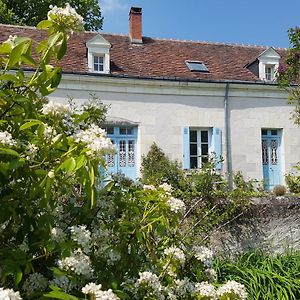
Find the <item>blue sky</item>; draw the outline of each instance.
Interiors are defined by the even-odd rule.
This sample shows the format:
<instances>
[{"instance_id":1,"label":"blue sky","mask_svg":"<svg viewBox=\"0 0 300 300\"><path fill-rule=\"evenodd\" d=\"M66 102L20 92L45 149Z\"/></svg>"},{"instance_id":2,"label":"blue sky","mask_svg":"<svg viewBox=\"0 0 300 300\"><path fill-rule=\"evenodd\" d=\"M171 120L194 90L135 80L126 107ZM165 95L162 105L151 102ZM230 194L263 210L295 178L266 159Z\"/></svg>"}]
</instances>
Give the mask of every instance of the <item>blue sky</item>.
<instances>
[{"instance_id":1,"label":"blue sky","mask_svg":"<svg viewBox=\"0 0 300 300\"><path fill-rule=\"evenodd\" d=\"M287 31L290 27L300 26L300 0L189 0L181 1L175 0L99 0L104 18L103 32L123 34L128 34L128 13L131 6L143 7L143 36L172 39L218 42L271 46L278 47L289 47Z\"/></svg>"}]
</instances>

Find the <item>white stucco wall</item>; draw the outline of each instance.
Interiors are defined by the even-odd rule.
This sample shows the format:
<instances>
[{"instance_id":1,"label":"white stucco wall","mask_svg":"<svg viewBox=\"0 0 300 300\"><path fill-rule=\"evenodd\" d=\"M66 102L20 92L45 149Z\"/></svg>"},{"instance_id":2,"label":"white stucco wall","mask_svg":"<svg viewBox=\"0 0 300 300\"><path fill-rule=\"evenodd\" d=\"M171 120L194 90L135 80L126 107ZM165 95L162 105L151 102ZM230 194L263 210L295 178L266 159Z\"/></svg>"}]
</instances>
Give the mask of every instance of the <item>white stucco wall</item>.
<instances>
[{"instance_id":1,"label":"white stucco wall","mask_svg":"<svg viewBox=\"0 0 300 300\"><path fill-rule=\"evenodd\" d=\"M66 101L66 97L70 96L80 103L88 99L90 91L94 93L105 103L110 105L109 116L124 118L139 123L139 131L138 146L139 155L147 153L149 148L154 141L161 147L170 158L182 161L183 149L183 143L182 130L183 126L205 127L218 127L222 129L222 146L223 156L226 158L224 128L225 124L224 115L224 105L225 83L195 83L134 79L70 75L65 75L59 89L50 97L55 101ZM230 125L232 165L234 171L242 171L247 177L252 178L262 179L261 144L261 128L267 128L282 129L283 134L282 141L282 165L284 173L291 171L291 167L300 159L300 128L296 127L290 119L290 112L292 108L286 103L286 95L275 86L261 85L230 84L229 93ZM226 162L223 170L226 171Z\"/></svg>"}]
</instances>

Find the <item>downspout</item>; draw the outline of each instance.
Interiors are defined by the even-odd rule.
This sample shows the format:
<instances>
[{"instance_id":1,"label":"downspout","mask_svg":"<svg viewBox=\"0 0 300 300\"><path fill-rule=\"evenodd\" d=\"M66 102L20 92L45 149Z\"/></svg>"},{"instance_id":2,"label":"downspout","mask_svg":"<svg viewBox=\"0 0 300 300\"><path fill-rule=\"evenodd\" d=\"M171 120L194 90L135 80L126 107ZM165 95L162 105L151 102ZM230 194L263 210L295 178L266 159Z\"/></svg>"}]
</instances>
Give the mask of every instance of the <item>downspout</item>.
<instances>
[{"instance_id":1,"label":"downspout","mask_svg":"<svg viewBox=\"0 0 300 300\"><path fill-rule=\"evenodd\" d=\"M230 128L230 113L228 99L229 89L230 83L226 83L225 93L224 100L224 109L225 129L225 150L226 148L225 159L226 163L227 179L229 188L231 191L233 187L232 168L231 149Z\"/></svg>"}]
</instances>

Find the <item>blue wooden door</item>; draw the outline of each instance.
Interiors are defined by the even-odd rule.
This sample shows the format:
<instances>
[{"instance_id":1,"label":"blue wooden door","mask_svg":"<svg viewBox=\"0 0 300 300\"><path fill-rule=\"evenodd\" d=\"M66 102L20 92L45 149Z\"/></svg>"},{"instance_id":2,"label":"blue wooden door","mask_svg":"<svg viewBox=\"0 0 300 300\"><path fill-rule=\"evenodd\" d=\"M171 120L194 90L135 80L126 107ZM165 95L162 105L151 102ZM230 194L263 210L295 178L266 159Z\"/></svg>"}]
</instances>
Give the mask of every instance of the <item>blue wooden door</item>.
<instances>
[{"instance_id":1,"label":"blue wooden door","mask_svg":"<svg viewBox=\"0 0 300 300\"><path fill-rule=\"evenodd\" d=\"M119 127L114 127L113 134L108 134L108 135L115 146L116 152L115 154L108 154L106 158L108 170L108 174L122 173L126 176L134 180L137 176L136 167L136 159L137 153L136 149L137 135L137 128Z\"/></svg>"},{"instance_id":2,"label":"blue wooden door","mask_svg":"<svg viewBox=\"0 0 300 300\"><path fill-rule=\"evenodd\" d=\"M262 129L262 153L263 175L265 189L269 190L273 189L275 185L281 184L281 150L280 152L281 140L280 131L276 129Z\"/></svg>"}]
</instances>

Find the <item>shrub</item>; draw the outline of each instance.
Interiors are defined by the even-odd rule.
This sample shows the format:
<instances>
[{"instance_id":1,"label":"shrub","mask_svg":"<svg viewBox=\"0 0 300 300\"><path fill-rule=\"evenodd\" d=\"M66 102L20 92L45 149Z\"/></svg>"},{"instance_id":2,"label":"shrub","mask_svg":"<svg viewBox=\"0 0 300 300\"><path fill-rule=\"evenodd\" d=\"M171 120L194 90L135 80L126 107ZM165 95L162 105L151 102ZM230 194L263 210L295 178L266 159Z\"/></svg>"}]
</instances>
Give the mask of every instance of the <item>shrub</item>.
<instances>
[{"instance_id":1,"label":"shrub","mask_svg":"<svg viewBox=\"0 0 300 300\"><path fill-rule=\"evenodd\" d=\"M277 196L282 196L286 194L286 187L282 185L276 185L273 190L274 194Z\"/></svg>"},{"instance_id":2,"label":"shrub","mask_svg":"<svg viewBox=\"0 0 300 300\"><path fill-rule=\"evenodd\" d=\"M300 192L300 176L297 176L293 174L287 174L285 177L286 183L290 192L292 193L299 194Z\"/></svg>"},{"instance_id":3,"label":"shrub","mask_svg":"<svg viewBox=\"0 0 300 300\"><path fill-rule=\"evenodd\" d=\"M142 158L142 181L146 184L152 184L157 186L163 183L167 183L171 185L175 188L179 187L180 183L183 179L183 171L180 165L177 161L171 161L165 154L162 149L158 147L156 143L153 143L150 148L149 152L144 156Z\"/></svg>"}]
</instances>

